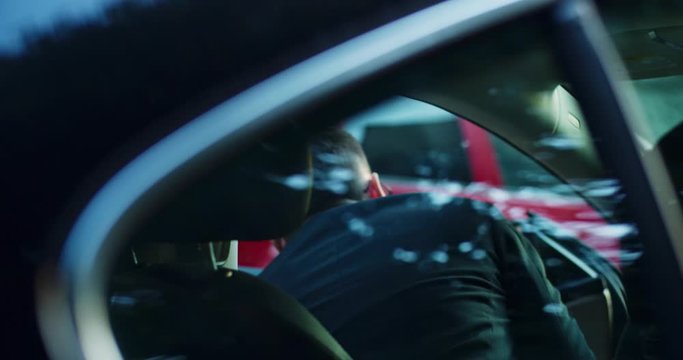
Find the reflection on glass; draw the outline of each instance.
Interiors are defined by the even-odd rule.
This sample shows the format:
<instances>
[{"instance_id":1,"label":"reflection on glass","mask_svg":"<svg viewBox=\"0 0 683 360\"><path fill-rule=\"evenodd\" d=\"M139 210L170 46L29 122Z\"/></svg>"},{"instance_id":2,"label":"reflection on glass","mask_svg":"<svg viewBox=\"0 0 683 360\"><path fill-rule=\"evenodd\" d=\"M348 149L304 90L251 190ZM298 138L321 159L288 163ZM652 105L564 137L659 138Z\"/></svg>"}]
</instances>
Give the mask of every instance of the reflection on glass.
<instances>
[{"instance_id":1,"label":"reflection on glass","mask_svg":"<svg viewBox=\"0 0 683 360\"><path fill-rule=\"evenodd\" d=\"M606 211L598 212L581 197L604 199L603 204L619 195L619 186L615 179L573 180L570 185L561 181L541 165L500 138L478 128L474 137L472 131L458 131L462 126L477 127L468 121L428 104L408 98L397 97L348 120L343 126L362 143L373 169L381 173L383 180L396 194L415 192L429 192L435 204L446 202L449 196L467 197L495 204L509 219L525 219L529 211L554 221L557 230L575 236L597 250L616 265L620 264L619 253L619 241L628 233L609 230L628 226L610 224L605 219ZM542 147L550 146L560 151L575 149L582 143L572 138L544 137L533 146ZM429 165L418 165L412 171L409 165L420 151L435 157L442 156L442 162L432 161ZM477 152L490 151L490 159L486 164L470 152L470 148ZM490 173L500 173L496 176L480 175L482 166ZM482 177L472 179L473 175Z\"/></svg>"},{"instance_id":2,"label":"reflection on glass","mask_svg":"<svg viewBox=\"0 0 683 360\"><path fill-rule=\"evenodd\" d=\"M637 229L620 213L623 190L596 158L592 140L568 84L558 74L540 22L521 22L504 31L485 33L437 56L411 65L398 73L398 90L365 111L337 122L340 128L311 131L305 122L294 127L306 140L295 142L307 156L298 158L283 149L269 147L254 160L224 165L232 179L248 179L231 188L223 181L214 191L219 201L230 201L238 210L222 219L225 233L244 228L243 240L263 239L258 231L292 214L304 212L265 242L267 249L278 248L279 256L260 263L258 278L217 268L197 272L171 259L158 265L140 258L127 266L151 278L118 278L111 291L112 311L123 319L152 292L138 292L143 289L161 291L163 300L149 305L155 321L177 310L166 305L176 304L184 321L191 321L196 313L215 327L210 327L214 336L230 331L225 347L240 347L239 332L255 328L225 326L251 324L259 313L270 315L258 321L273 326L271 335L285 338L299 333L278 328L280 291L297 300L287 303L321 324L315 332L337 341L352 357L419 358L445 355L500 358L612 358L627 323L632 300L631 271L638 269L641 252ZM184 346L191 347L181 336L179 342L162 341L172 354L186 355ZM243 280L259 284L262 293L249 287L218 291ZM213 322L202 309L216 309L228 318ZM252 256L247 245L240 250L240 260ZM121 326L117 334L123 343L130 341ZM220 305L235 299L236 310ZM260 300L269 305L268 312L259 311ZM482 346L470 346L471 338Z\"/></svg>"}]
</instances>

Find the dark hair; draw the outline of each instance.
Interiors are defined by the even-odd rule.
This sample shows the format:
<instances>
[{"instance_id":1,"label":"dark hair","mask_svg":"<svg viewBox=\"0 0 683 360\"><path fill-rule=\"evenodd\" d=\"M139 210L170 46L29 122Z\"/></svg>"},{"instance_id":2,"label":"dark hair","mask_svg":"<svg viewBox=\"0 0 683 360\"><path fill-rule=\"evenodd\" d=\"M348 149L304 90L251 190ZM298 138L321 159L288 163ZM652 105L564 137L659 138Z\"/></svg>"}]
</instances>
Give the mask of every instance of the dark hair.
<instances>
[{"instance_id":1,"label":"dark hair","mask_svg":"<svg viewBox=\"0 0 683 360\"><path fill-rule=\"evenodd\" d=\"M335 128L325 130L313 137L310 142L313 161L313 189L309 214L320 212L348 201L361 200L367 187L367 179L364 172L369 173L369 166L362 147L355 138L345 131Z\"/></svg>"}]
</instances>

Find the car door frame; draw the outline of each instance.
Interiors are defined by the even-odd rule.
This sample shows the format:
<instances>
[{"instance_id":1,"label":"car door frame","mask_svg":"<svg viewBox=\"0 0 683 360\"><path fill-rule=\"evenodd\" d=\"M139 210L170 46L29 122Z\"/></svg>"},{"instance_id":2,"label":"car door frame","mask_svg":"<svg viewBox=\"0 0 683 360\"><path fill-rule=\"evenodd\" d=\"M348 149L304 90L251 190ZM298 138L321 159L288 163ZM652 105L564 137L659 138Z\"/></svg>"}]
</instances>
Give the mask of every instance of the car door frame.
<instances>
[{"instance_id":1,"label":"car door frame","mask_svg":"<svg viewBox=\"0 0 683 360\"><path fill-rule=\"evenodd\" d=\"M605 36L592 7L584 1L520 0L497 0L484 2L475 0L452 0L430 7L354 39L299 64L235 96L179 129L146 151L115 175L93 198L78 218L68 236L58 262L47 266L38 282L38 311L44 338L53 356L66 353L69 358L121 358L108 323L104 286L107 274L113 263L112 254L122 247L126 232L142 212L159 199L158 195L191 178L198 164L222 160L234 154L252 139L273 130L284 119L308 108L319 106L331 98L376 75L438 47L522 15L553 7L559 38L557 51L564 54L579 49L586 54L582 61L562 63L572 79L581 78L577 71L590 70L593 81L600 84L597 90L579 79L577 89L595 95L595 99L585 96L578 97L588 118L596 118L596 109L612 115L602 121L588 123L597 136L619 129L620 141L598 146L607 163L634 162L615 169L628 191L645 189L631 199L632 204L646 205L649 216L635 218L642 235L649 237L645 247L651 257L664 256L666 266L648 266L648 274L655 283L662 283L654 289L656 293L670 296L657 296L658 305L668 308L683 302L683 286L679 280L673 286L663 286L662 279L680 279L679 261L683 252L672 240L679 240L683 233L673 231L659 209L658 195L651 191L648 173L638 157L630 128L632 113L625 110L623 96L613 85L613 74L606 69L607 58L616 56L595 39ZM674 340L681 332L683 311L659 318L668 354L682 353L683 345ZM617 147L628 149L626 156L614 158Z\"/></svg>"}]
</instances>

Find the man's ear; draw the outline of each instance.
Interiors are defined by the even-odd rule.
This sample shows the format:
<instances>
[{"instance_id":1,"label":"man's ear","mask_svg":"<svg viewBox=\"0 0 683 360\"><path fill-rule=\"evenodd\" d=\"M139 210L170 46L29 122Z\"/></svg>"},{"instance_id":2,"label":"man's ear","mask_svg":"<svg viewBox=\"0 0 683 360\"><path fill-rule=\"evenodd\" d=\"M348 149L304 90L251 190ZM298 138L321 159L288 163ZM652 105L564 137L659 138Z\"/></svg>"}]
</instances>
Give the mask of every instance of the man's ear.
<instances>
[{"instance_id":1,"label":"man's ear","mask_svg":"<svg viewBox=\"0 0 683 360\"><path fill-rule=\"evenodd\" d=\"M371 177L368 188L368 194L370 199L385 197L388 195L380 181L379 176L376 172L371 173Z\"/></svg>"},{"instance_id":2,"label":"man's ear","mask_svg":"<svg viewBox=\"0 0 683 360\"><path fill-rule=\"evenodd\" d=\"M282 252L287 243L287 242L286 238L282 237L281 238L277 238L272 240L272 242L275 248L280 252Z\"/></svg>"}]
</instances>

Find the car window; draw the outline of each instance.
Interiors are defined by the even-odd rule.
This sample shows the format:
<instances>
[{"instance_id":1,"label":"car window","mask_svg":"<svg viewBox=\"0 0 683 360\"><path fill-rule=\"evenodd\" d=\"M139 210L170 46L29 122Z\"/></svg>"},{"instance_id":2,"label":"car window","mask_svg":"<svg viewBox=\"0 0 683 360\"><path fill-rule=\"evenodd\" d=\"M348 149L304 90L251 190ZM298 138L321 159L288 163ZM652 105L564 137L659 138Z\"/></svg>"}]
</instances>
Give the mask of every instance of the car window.
<instances>
[{"instance_id":1,"label":"car window","mask_svg":"<svg viewBox=\"0 0 683 360\"><path fill-rule=\"evenodd\" d=\"M0 116L7 124L2 138L8 225L2 227L10 242L10 302L21 318L15 335L27 339L38 357L155 359L240 358L348 359L352 358L635 359L678 358L683 351L683 276L683 109L683 3L679 0L498 0L289 2L275 5L262 2L94 0L39 6L0 3ZM608 34L594 16L593 1L599 6Z\"/></svg>"},{"instance_id":2,"label":"car window","mask_svg":"<svg viewBox=\"0 0 683 360\"><path fill-rule=\"evenodd\" d=\"M526 219L529 212L557 223L557 229L582 239L585 244L593 248L616 265L620 264L620 237L600 235L601 230L610 227L605 218L582 198L574 187L560 180L530 156L523 153L499 137L462 118L424 102L403 97L397 97L386 101L346 121L343 126L360 142L374 171L378 172L386 185L396 194L437 191L446 194L477 199L493 204L511 219ZM488 173L494 173L498 176L473 179L471 174L479 169L474 168L483 168ZM490 152L490 159L476 157L479 152ZM465 125L470 131L461 131Z\"/></svg>"},{"instance_id":3,"label":"car window","mask_svg":"<svg viewBox=\"0 0 683 360\"><path fill-rule=\"evenodd\" d=\"M527 155L525 155L500 138L492 135L491 139L494 146L505 186L509 188L516 188L531 187L544 189L551 188L555 191L559 192L566 191L567 187L563 186L562 182Z\"/></svg>"},{"instance_id":4,"label":"car window","mask_svg":"<svg viewBox=\"0 0 683 360\"><path fill-rule=\"evenodd\" d=\"M359 113L340 120L343 126L363 147L372 170L378 172L381 180L402 205L390 211L408 210L425 206L438 212L456 204L469 204L470 199L487 214L500 214L499 220L518 229L540 255L544 270L579 323L591 349L601 358L608 358L613 351L613 327L624 331L626 311L623 283L617 269L632 266L640 255L640 249L622 246L634 229L630 224L612 224L580 195L578 187L560 180L529 155L521 152L497 136L479 128L484 137L468 137L462 126L474 126L475 119L469 120L423 101L403 96L393 96ZM364 248L359 244L383 240L385 230L377 224L373 213L382 214L382 206L368 213L356 212L354 206L328 210L310 219L308 225L291 235L283 251L260 275L295 295L330 327L347 326L342 314L325 311L327 306L334 307L335 298L318 305L310 284L315 282L314 276L326 277L327 262L320 268L311 261L326 261L310 254L316 251L328 254L334 259L346 259L352 267L350 278L337 285L345 291L338 297L345 299L366 286L358 275L365 266L380 273L393 264L403 264L416 272L428 274L445 266L454 257L464 254L471 259L483 260L486 256L481 242L460 239L435 246L428 238L422 239L426 245L398 242L389 248L369 249L365 255L355 250ZM318 190L336 193L347 186L347 172L341 170L335 160L329 174L337 174L320 186L314 185L314 199ZM501 182L474 179L472 167L489 166L487 170L501 173ZM482 149L486 140L492 157L487 164L475 163L468 154L470 148ZM339 330L341 344L349 344L352 353L361 351L380 339L353 344L351 335ZM390 301L376 299L383 291L365 289L363 304L369 301ZM553 155L540 140L535 140L538 145L535 153L547 160ZM588 181L603 191L614 186L614 180ZM414 231L414 237L430 236L430 224ZM392 225L396 237L401 238L401 225ZM336 239L333 245L326 245L326 235ZM343 234L349 234L355 243L347 243ZM583 311L596 311L601 315L594 317ZM404 197L421 192L427 197ZM306 235L319 227L318 236ZM319 291L331 291L332 282ZM413 224L410 219L399 219L402 223ZM315 167L315 151L313 174L322 170ZM492 211L491 204L501 212ZM324 161L329 154L321 154ZM359 282L355 287L347 283Z\"/></svg>"},{"instance_id":5,"label":"car window","mask_svg":"<svg viewBox=\"0 0 683 360\"><path fill-rule=\"evenodd\" d=\"M345 128L360 141L373 168L384 176L449 181L460 183L469 183L471 179L468 160L465 153L465 147L460 145L464 141L457 117L440 109L406 98L396 98L351 119L345 124ZM399 148L395 147L396 143L404 144Z\"/></svg>"},{"instance_id":6,"label":"car window","mask_svg":"<svg viewBox=\"0 0 683 360\"><path fill-rule=\"evenodd\" d=\"M620 204L619 184L597 158L591 137L569 84L558 69L551 46L545 37L542 24L518 22L510 31L491 32L466 41L451 52L447 51L402 69L391 84L397 89L383 100L359 113L335 119L362 144L372 168L394 193L388 199L403 200L404 211L425 206L440 212L456 204L482 204L480 210L513 227L525 237L539 255L545 272L578 322L591 350L600 358L609 358L617 351L614 343L623 333L627 320L623 278L617 269L628 270L637 267L642 251L633 238L637 231L631 223L614 219L611 214ZM400 218L391 228L397 242L401 237L401 226L418 226L415 234L423 243L399 242L389 248L377 247L365 254L356 251L387 234L378 224L383 217L380 207L373 213L360 206L357 214L353 207L328 210L292 236L292 242L260 276L291 292L337 333L342 344L348 344L352 353L378 345L380 338L357 339L352 336L361 319L330 310L362 294L361 304L382 304L382 311L375 305L367 305L372 313L364 313L368 321L385 321L384 314L401 302L399 294L394 301L383 292L381 276L392 263L415 270L402 276L410 279L432 273L459 256L484 260L487 253L478 241L470 239L437 245L429 242L439 237L431 232L431 225ZM468 149L481 144L471 142L462 126L468 122L490 131L491 165L500 173L499 177L478 175L473 169L484 160L470 161ZM324 272L335 268L327 262L316 265L300 257L316 251L332 254L334 259L348 259L350 268L326 279ZM356 242L347 244L341 235L331 248L307 231L321 236L340 227ZM292 274L303 263L318 270ZM318 292L340 294L318 299ZM540 307L549 315L555 311L546 304ZM500 255L503 262L521 255ZM411 193L425 193L423 197L402 197ZM603 315L593 316L586 313L597 309ZM514 143L519 150L504 146L505 142ZM471 221L452 218L452 224ZM312 286L318 278L325 284ZM591 303L589 311L580 304ZM501 210L497 214L487 204ZM530 301L533 295L521 296ZM429 322L419 325L431 328Z\"/></svg>"},{"instance_id":7,"label":"car window","mask_svg":"<svg viewBox=\"0 0 683 360\"><path fill-rule=\"evenodd\" d=\"M498 358L546 358L559 353L575 358L612 359L624 341L649 356L645 346L658 338L639 278L631 274L639 269L643 246L633 223L616 215L624 196L619 183L597 157L593 142L568 81L559 69L545 21L523 18L410 61L382 78L326 104L300 113L274 132L256 138L239 155L211 170L227 176L219 181L209 179L170 200L185 216L160 210L149 222L164 230L164 239L148 239L153 230L138 236L135 241L210 241L275 239L283 251L256 278L293 298L323 326L313 332L328 334L353 356L391 358L483 353ZM166 327L175 334L182 334L187 324L207 322L213 345L232 346L242 329L256 335L250 316L273 329L291 329L276 322L292 318L278 313L268 298L253 297L252 286L236 312L221 306L224 293L211 286L236 275L230 270L196 287L191 280L204 277L179 268L172 259L162 266L125 252L110 286L110 316L125 356L150 356L147 346L168 348L167 354L182 355L197 338L162 337L157 344L140 341L149 327ZM146 315L144 326L132 327L138 314L130 309L138 304L164 310ZM211 230L197 226L188 240L180 230L211 220L222 237L211 238ZM221 322L199 304L206 300L236 321ZM185 308L178 321L169 315L176 307L198 309L199 317ZM265 302L271 317L261 318L253 307ZM353 136L369 161L364 165L355 144L340 129ZM274 336L297 336L297 331L274 331ZM215 252L210 246L207 260L216 268ZM467 346L474 336L486 350ZM630 324L629 314L645 321ZM165 301L165 296L178 296L179 301ZM224 331L238 331L223 338ZM150 277L138 277L138 270Z\"/></svg>"},{"instance_id":8,"label":"car window","mask_svg":"<svg viewBox=\"0 0 683 360\"><path fill-rule=\"evenodd\" d=\"M632 29L628 26L614 31L612 35L630 78L621 81L619 85L633 90L634 103L642 113L644 121L638 123L635 127L636 135L647 156L653 152L660 152L664 159L665 166L668 170L679 200L683 199L683 181L681 176L680 143L683 115L680 108L683 79L679 66L681 59L676 49L683 33L683 26L669 22L671 14L660 6L653 5L649 17L650 22L647 28ZM650 63L642 59L651 59ZM646 158L651 161L651 156Z\"/></svg>"}]
</instances>

